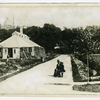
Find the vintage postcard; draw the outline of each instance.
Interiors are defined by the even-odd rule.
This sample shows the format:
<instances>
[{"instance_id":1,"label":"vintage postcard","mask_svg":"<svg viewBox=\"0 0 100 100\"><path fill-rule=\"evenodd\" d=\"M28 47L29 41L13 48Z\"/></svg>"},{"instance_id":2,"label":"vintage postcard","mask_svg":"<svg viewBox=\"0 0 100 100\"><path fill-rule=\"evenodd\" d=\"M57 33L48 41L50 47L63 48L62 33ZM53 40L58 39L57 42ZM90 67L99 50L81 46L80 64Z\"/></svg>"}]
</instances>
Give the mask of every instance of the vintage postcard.
<instances>
[{"instance_id":1,"label":"vintage postcard","mask_svg":"<svg viewBox=\"0 0 100 100\"><path fill-rule=\"evenodd\" d=\"M78 4L80 3L74 4L67 3L41 4L37 4L0 4L0 96L11 97L23 97L21 96L28 97L85 97L83 98L91 97L100 97L100 4Z\"/></svg>"}]
</instances>

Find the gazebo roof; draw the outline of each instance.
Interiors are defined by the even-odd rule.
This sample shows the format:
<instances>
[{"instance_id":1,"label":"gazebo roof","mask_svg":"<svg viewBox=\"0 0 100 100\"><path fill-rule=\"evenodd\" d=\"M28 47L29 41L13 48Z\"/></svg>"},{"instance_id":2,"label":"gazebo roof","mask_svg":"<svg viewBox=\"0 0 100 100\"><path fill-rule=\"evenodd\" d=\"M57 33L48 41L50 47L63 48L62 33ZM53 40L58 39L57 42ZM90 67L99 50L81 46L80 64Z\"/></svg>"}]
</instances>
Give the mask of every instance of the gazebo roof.
<instances>
[{"instance_id":1,"label":"gazebo roof","mask_svg":"<svg viewBox=\"0 0 100 100\"><path fill-rule=\"evenodd\" d=\"M5 47L9 48L18 47L34 47L35 46L42 47L40 46L34 42L28 39L30 38L26 35L24 33L23 35L27 37L28 38L25 38L22 36L22 33L20 33L16 31L15 31L11 37L7 39L0 43L0 47ZM21 35L19 36L18 36L19 33ZM16 34L17 34L17 35L16 35Z\"/></svg>"}]
</instances>

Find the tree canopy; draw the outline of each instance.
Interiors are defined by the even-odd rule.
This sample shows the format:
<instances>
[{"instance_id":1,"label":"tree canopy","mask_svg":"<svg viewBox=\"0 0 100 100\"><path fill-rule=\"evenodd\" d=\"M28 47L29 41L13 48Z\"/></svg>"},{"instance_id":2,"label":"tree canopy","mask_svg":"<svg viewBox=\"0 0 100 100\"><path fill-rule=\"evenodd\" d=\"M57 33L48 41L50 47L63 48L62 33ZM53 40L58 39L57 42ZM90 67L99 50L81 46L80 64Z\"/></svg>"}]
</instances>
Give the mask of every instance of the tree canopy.
<instances>
[{"instance_id":1,"label":"tree canopy","mask_svg":"<svg viewBox=\"0 0 100 100\"><path fill-rule=\"evenodd\" d=\"M100 41L100 28L97 26L88 26L84 29L81 27L75 28L71 28L71 29L66 27L65 26L63 30L62 30L58 27L55 26L55 25L47 23L45 23L43 27L33 26L25 28L24 28L23 32L30 37L30 41L31 40L42 46L47 50L45 51L50 51L50 50L54 51L54 47L57 46L59 46L62 51L62 52L67 53L76 53L74 52L82 53L86 53L88 51L90 53L100 53L100 45L99 47ZM0 29L0 42L1 42L6 39L10 37L14 31L19 31L19 27L18 27L14 29L5 30L7 29Z\"/></svg>"}]
</instances>

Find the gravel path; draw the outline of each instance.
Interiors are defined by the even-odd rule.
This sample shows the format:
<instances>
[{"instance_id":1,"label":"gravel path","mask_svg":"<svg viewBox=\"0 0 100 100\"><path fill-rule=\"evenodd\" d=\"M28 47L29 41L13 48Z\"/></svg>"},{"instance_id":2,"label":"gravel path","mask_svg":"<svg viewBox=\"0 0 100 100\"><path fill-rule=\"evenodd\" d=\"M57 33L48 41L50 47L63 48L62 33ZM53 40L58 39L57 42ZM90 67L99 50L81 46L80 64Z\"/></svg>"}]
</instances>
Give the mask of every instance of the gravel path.
<instances>
[{"instance_id":1,"label":"gravel path","mask_svg":"<svg viewBox=\"0 0 100 100\"><path fill-rule=\"evenodd\" d=\"M96 94L96 96L100 94L85 92L75 91L73 91L72 86L75 84L86 84L82 82L83 83L78 82L78 83L73 82L72 76L71 61L70 56L68 55L62 55L52 60L41 64L36 66L33 68L16 75L12 77L7 79L4 81L0 83L0 95L11 96L64 96L71 97L69 96L79 97L83 95L83 97L87 97L91 96L92 93L93 95L94 96ZM64 63L65 68L66 72L64 74L63 78L59 77L53 77L54 70L56 67L57 61L58 59Z\"/></svg>"},{"instance_id":2,"label":"gravel path","mask_svg":"<svg viewBox=\"0 0 100 100\"><path fill-rule=\"evenodd\" d=\"M73 82L72 79L71 65L70 56L66 55L62 55L52 60L41 64L31 69L21 73L12 77L7 79L4 81L0 83L0 92L1 94L5 94L22 95L26 95L30 94L28 95L41 94L49 94L53 95L58 94L65 94L67 92L72 91L72 90L71 86L72 87L70 83ZM63 78L59 77L53 77L54 69L56 68L57 60L58 59L64 63L65 68L66 72L64 74Z\"/></svg>"},{"instance_id":3,"label":"gravel path","mask_svg":"<svg viewBox=\"0 0 100 100\"><path fill-rule=\"evenodd\" d=\"M66 96L64 97L99 97L100 95L100 93L87 92L77 91L76 91L72 89L73 85L77 84L78 85L82 84L86 84L86 82L73 82L72 75L71 64L71 60L69 55L62 55L52 60L41 64L31 69L16 75L12 77L7 79L4 81L0 83L0 96L32 96L36 96L34 97L41 96L50 96L48 97L54 96L58 97L58 96L62 97ZM53 77L54 70L56 67L57 61L58 59L63 62L64 62L65 69L66 71L63 78L59 77ZM96 82L91 82L91 84L94 84Z\"/></svg>"}]
</instances>

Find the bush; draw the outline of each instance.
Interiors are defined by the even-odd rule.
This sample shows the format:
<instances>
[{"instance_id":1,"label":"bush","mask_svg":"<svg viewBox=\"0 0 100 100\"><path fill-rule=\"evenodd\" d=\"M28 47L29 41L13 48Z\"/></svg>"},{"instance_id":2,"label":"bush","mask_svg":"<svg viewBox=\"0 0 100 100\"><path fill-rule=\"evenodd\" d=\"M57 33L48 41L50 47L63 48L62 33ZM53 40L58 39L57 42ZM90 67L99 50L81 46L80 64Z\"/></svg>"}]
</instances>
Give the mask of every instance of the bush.
<instances>
[{"instance_id":1,"label":"bush","mask_svg":"<svg viewBox=\"0 0 100 100\"><path fill-rule=\"evenodd\" d=\"M4 68L3 68L0 70L4 73L7 73L8 71L6 67Z\"/></svg>"},{"instance_id":2,"label":"bush","mask_svg":"<svg viewBox=\"0 0 100 100\"><path fill-rule=\"evenodd\" d=\"M10 60L9 63L16 64L16 61L14 60Z\"/></svg>"},{"instance_id":3,"label":"bush","mask_svg":"<svg viewBox=\"0 0 100 100\"><path fill-rule=\"evenodd\" d=\"M25 59L21 61L20 62L20 66L24 66L32 64L35 64L35 62L41 62L41 60L39 59Z\"/></svg>"},{"instance_id":4,"label":"bush","mask_svg":"<svg viewBox=\"0 0 100 100\"><path fill-rule=\"evenodd\" d=\"M13 65L9 67L11 68L9 69L13 70L17 70L18 69L16 65Z\"/></svg>"},{"instance_id":5,"label":"bush","mask_svg":"<svg viewBox=\"0 0 100 100\"><path fill-rule=\"evenodd\" d=\"M4 75L2 74L4 73L0 71L0 76Z\"/></svg>"},{"instance_id":6,"label":"bush","mask_svg":"<svg viewBox=\"0 0 100 100\"><path fill-rule=\"evenodd\" d=\"M98 55L90 55L89 58L89 66L92 70L93 69L97 71L97 76L100 76L100 63L99 65L100 61L100 57L98 57ZM99 55L99 56L100 56L100 55Z\"/></svg>"},{"instance_id":7,"label":"bush","mask_svg":"<svg viewBox=\"0 0 100 100\"><path fill-rule=\"evenodd\" d=\"M87 55L85 54L80 54L78 53L74 56L84 63L87 64Z\"/></svg>"},{"instance_id":8,"label":"bush","mask_svg":"<svg viewBox=\"0 0 100 100\"><path fill-rule=\"evenodd\" d=\"M73 81L76 82L82 81L80 75L78 71L77 65L75 64L74 60L71 59L72 69Z\"/></svg>"},{"instance_id":9,"label":"bush","mask_svg":"<svg viewBox=\"0 0 100 100\"><path fill-rule=\"evenodd\" d=\"M75 85L73 86L73 90L80 91L95 92L100 92L100 84L87 84L83 85Z\"/></svg>"},{"instance_id":10,"label":"bush","mask_svg":"<svg viewBox=\"0 0 100 100\"><path fill-rule=\"evenodd\" d=\"M0 68L0 76L3 75L3 72Z\"/></svg>"},{"instance_id":11,"label":"bush","mask_svg":"<svg viewBox=\"0 0 100 100\"><path fill-rule=\"evenodd\" d=\"M0 68L4 68L6 65L7 64L2 64L1 63Z\"/></svg>"},{"instance_id":12,"label":"bush","mask_svg":"<svg viewBox=\"0 0 100 100\"><path fill-rule=\"evenodd\" d=\"M73 80L76 82L80 82L87 81L88 75L88 67L85 65L87 64L85 64L79 60L74 58L72 55L71 57L72 69L73 73L72 71L73 75ZM89 69L89 76L93 76L93 70Z\"/></svg>"},{"instance_id":13,"label":"bush","mask_svg":"<svg viewBox=\"0 0 100 100\"><path fill-rule=\"evenodd\" d=\"M100 74L100 63L99 65L100 61L100 55L94 55L96 54L92 55L89 55L89 69L90 67L89 73L90 71L89 76L93 76L92 70L95 70L97 72L97 76L99 76ZM83 62L83 63L87 64L87 55L83 54L85 55L81 54L77 54L77 58Z\"/></svg>"},{"instance_id":14,"label":"bush","mask_svg":"<svg viewBox=\"0 0 100 100\"><path fill-rule=\"evenodd\" d=\"M14 59L13 61L11 58L7 64L4 64L0 65L0 76L3 76L3 77L0 78L0 81L2 81L10 77L12 77L12 76L24 71L25 71L31 68L36 65L41 63L41 59L37 59L37 57L34 57L30 58L21 60L23 59ZM48 54L50 55L46 56L47 60L45 58L45 62L46 61L50 60L60 55L56 54L57 53L51 53L53 54ZM5 76L2 75L6 75L6 73L11 73L9 75ZM21 69L17 71L13 71L16 70L19 69ZM15 73L12 73L13 72Z\"/></svg>"}]
</instances>

